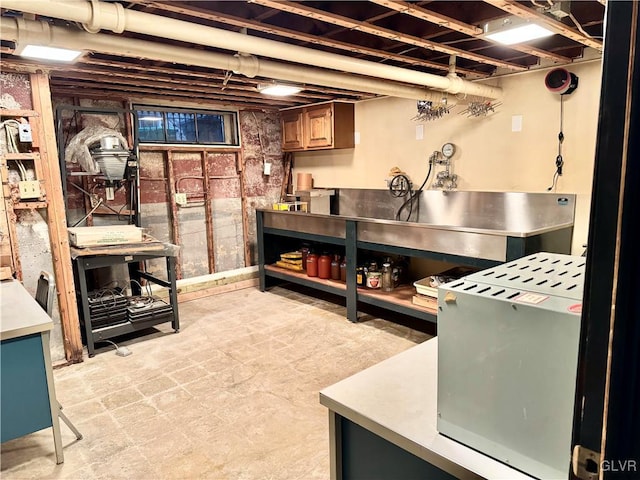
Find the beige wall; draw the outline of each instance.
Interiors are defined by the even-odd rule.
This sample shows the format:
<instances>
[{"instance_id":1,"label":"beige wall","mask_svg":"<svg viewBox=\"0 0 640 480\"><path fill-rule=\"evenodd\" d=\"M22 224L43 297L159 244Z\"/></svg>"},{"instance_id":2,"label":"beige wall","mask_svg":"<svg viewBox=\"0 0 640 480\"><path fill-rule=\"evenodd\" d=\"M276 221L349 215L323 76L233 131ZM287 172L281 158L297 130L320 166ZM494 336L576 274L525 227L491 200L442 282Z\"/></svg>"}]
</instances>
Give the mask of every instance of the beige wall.
<instances>
[{"instance_id":1,"label":"beige wall","mask_svg":"<svg viewBox=\"0 0 640 480\"><path fill-rule=\"evenodd\" d=\"M464 108L458 105L446 116L435 121L419 122L412 120L416 113L416 101L388 98L360 102L356 106L355 126L361 141L354 149L295 153L295 172L312 172L316 187L386 188L385 180L391 167L397 166L408 173L415 185L422 184L428 168L428 156L449 140L456 145L453 170L459 177L458 189L465 190L544 192L551 185L558 145L557 137L560 126L560 96L547 91L544 85L545 70L496 79L504 91L503 104L487 117L469 118L459 113ZM564 98L564 175L557 181L556 193L578 193L573 248L574 255L582 252L582 244L586 242L600 89L600 62L592 62L568 67L579 77L579 89ZM522 132L512 132L512 116L522 115ZM416 139L416 127L424 128L424 139Z\"/></svg>"}]
</instances>

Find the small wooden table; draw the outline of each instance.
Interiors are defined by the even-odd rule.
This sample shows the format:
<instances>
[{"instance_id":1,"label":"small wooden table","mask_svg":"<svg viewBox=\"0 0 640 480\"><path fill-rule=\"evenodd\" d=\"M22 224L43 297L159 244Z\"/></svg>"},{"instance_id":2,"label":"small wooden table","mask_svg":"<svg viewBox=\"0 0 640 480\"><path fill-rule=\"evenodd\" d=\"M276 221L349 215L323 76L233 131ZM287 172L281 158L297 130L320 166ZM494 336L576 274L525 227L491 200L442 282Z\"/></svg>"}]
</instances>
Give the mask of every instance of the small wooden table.
<instances>
[{"instance_id":1,"label":"small wooden table","mask_svg":"<svg viewBox=\"0 0 640 480\"><path fill-rule=\"evenodd\" d=\"M58 412L59 408L55 392L50 351L50 332L53 327L53 321L18 280L5 280L0 283L0 417L1 443L50 427L53 429L56 463L60 464L64 461Z\"/></svg>"}]
</instances>

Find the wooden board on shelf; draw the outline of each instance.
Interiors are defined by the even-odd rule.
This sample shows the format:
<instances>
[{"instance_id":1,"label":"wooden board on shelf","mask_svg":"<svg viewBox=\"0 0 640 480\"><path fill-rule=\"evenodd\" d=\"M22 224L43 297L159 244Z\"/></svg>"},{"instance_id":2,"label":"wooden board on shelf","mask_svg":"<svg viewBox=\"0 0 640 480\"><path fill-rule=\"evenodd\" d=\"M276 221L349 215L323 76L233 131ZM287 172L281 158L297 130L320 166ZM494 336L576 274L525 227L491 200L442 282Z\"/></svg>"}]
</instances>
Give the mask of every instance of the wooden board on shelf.
<instances>
[{"instance_id":1,"label":"wooden board on shelf","mask_svg":"<svg viewBox=\"0 0 640 480\"><path fill-rule=\"evenodd\" d=\"M437 301L433 307L429 307L413 304L413 297L416 293L414 287L410 285L400 285L392 290L391 292L386 292L379 289L370 289L358 287L358 296L367 296L372 297L394 304L427 312L435 315L437 312Z\"/></svg>"},{"instance_id":2,"label":"wooden board on shelf","mask_svg":"<svg viewBox=\"0 0 640 480\"><path fill-rule=\"evenodd\" d=\"M265 265L265 270L270 271L281 273L289 276L295 278L303 279L307 281L325 285L334 288L346 290L346 283L339 280L323 279L316 277L309 277L305 271L299 272L283 268L273 265Z\"/></svg>"}]
</instances>

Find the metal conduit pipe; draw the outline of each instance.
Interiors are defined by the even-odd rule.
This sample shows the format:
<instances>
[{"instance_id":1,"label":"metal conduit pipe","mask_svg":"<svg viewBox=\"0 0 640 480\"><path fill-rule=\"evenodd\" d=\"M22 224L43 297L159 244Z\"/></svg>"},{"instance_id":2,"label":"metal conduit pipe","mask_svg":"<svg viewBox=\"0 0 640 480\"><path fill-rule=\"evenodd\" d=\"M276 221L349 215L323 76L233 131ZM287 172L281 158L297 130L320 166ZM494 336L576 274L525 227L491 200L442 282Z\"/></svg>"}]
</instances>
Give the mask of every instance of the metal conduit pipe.
<instances>
[{"instance_id":1,"label":"metal conduit pipe","mask_svg":"<svg viewBox=\"0 0 640 480\"><path fill-rule=\"evenodd\" d=\"M15 18L0 17L0 36L2 40L15 42L19 45L30 43L55 47L94 51L114 55L122 54L133 57L219 69L230 71L251 77L260 76L286 81L368 92L373 94L420 100L440 101L442 94L422 87L415 87L387 81L383 81L307 67L288 65L244 55L230 55L212 52L205 52L184 47L165 45L160 48L154 42L102 34L92 34L68 28L51 26L45 22Z\"/></svg>"},{"instance_id":2,"label":"metal conduit pipe","mask_svg":"<svg viewBox=\"0 0 640 480\"><path fill-rule=\"evenodd\" d=\"M89 30L105 29L120 33L124 30L159 37L230 50L237 51L325 68L428 87L445 92L458 93L494 99L499 98L503 92L500 88L466 81L452 75L445 77L377 63L251 36L244 34L123 8L120 4L101 2L97 0L80 1L76 0L3 0L3 8L82 23Z\"/></svg>"}]
</instances>

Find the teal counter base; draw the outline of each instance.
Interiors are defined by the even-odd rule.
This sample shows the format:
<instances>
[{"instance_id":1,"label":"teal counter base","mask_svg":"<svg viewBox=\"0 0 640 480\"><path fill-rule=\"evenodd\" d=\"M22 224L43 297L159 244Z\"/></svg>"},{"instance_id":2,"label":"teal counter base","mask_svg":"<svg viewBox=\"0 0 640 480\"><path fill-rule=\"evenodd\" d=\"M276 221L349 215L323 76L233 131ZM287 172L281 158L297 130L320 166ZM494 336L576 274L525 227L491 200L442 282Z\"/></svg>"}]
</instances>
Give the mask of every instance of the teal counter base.
<instances>
[{"instance_id":1,"label":"teal counter base","mask_svg":"<svg viewBox=\"0 0 640 480\"><path fill-rule=\"evenodd\" d=\"M1 442L11 440L52 426L52 422L47 378L43 358L43 347L41 334L34 334L0 342L0 364L2 368L0 379L0 399L1 411L0 420Z\"/></svg>"}]
</instances>

